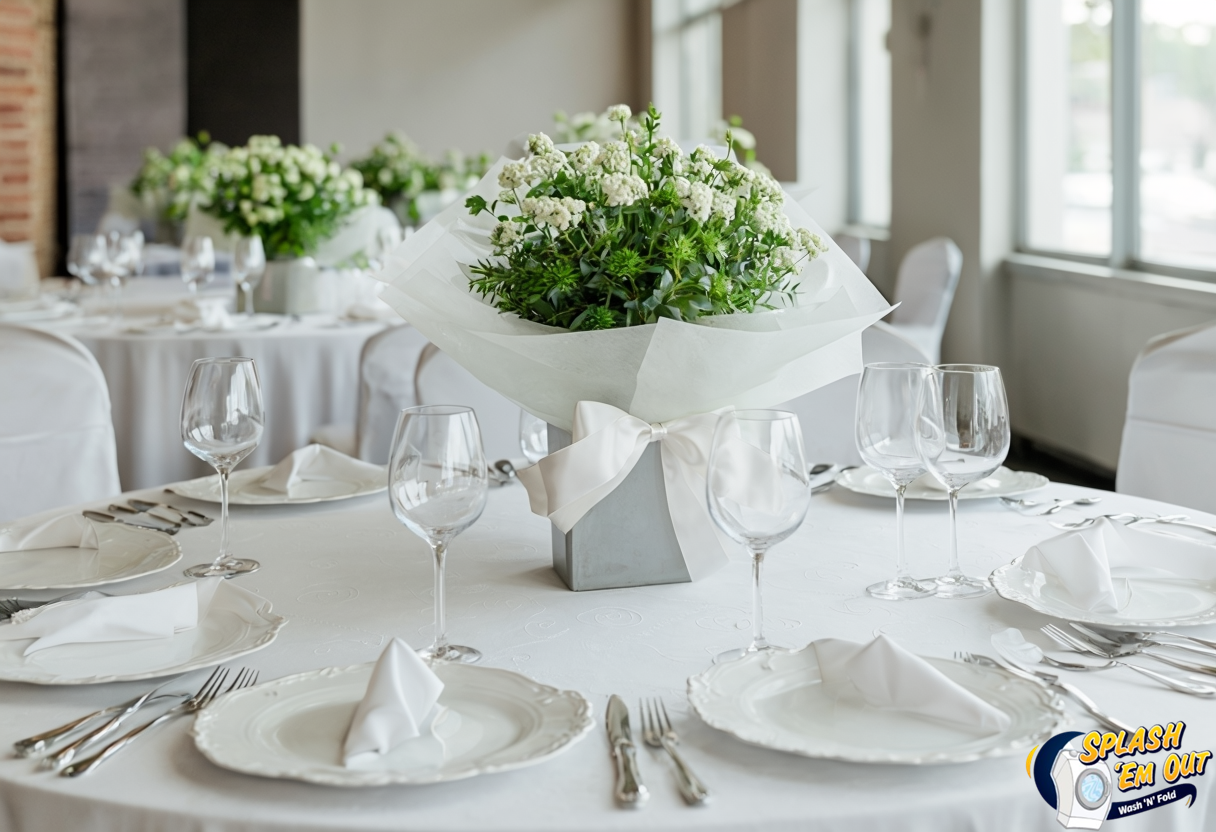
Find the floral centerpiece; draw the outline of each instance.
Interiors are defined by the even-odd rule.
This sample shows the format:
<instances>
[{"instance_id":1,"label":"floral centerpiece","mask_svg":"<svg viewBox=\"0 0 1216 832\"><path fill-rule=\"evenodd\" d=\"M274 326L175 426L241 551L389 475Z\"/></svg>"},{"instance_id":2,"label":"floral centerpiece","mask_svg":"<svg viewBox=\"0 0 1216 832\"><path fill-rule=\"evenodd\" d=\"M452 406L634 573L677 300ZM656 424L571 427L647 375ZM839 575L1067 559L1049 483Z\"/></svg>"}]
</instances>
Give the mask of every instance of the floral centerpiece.
<instances>
[{"instance_id":1,"label":"floral centerpiece","mask_svg":"<svg viewBox=\"0 0 1216 832\"><path fill-rule=\"evenodd\" d=\"M167 155L154 146L145 150L142 165L129 187L132 194L139 199L150 218L176 223L184 222L191 206L210 199L214 186L214 173L217 159L228 150L224 144L211 142L209 134L203 131L195 138L182 138Z\"/></svg>"},{"instance_id":2,"label":"floral centerpiece","mask_svg":"<svg viewBox=\"0 0 1216 832\"><path fill-rule=\"evenodd\" d=\"M619 138L620 126L612 117L613 112L620 112L615 108L610 108L601 113L587 112L576 113L571 117L562 110L556 111L553 116L554 124L553 139L560 144L578 143L590 141L603 142Z\"/></svg>"},{"instance_id":3,"label":"floral centerpiece","mask_svg":"<svg viewBox=\"0 0 1216 832\"><path fill-rule=\"evenodd\" d=\"M361 173L365 187L378 193L383 204L392 208L404 224L415 225L428 218L426 200L419 199L423 194L452 192L446 202L451 202L474 185L484 174L490 163L487 155L468 156L457 150L448 150L440 161L435 161L425 155L409 137L394 131L372 148L366 156L351 162L351 167Z\"/></svg>"},{"instance_id":4,"label":"floral centerpiece","mask_svg":"<svg viewBox=\"0 0 1216 832\"><path fill-rule=\"evenodd\" d=\"M891 310L881 295L773 179L700 147L688 155L658 133L660 117L651 107L635 129L627 106L609 110L616 137L563 151L545 134L532 134L526 159L497 161L462 206L452 205L394 251L377 277L386 283L382 297L435 344L486 384L550 424L550 456L519 472L534 511L554 522L554 565L573 587L592 588L697 579L726 564L726 556L705 508L705 460L721 408L770 408L861 370L861 332ZM577 563L599 558L611 560L594 571L602 582L579 584Z\"/></svg>"}]
</instances>

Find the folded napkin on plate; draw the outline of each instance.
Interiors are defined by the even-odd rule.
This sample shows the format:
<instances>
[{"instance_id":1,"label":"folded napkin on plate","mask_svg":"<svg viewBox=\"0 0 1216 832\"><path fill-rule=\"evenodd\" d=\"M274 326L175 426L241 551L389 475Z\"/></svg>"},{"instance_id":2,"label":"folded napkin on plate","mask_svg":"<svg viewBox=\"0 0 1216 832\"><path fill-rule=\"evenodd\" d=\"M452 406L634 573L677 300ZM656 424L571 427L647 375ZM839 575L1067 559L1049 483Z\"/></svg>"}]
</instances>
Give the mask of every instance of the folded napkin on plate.
<instances>
[{"instance_id":1,"label":"folded napkin on plate","mask_svg":"<svg viewBox=\"0 0 1216 832\"><path fill-rule=\"evenodd\" d=\"M23 653L27 656L37 651L64 644L147 640L170 637L178 632L194 628L205 615L221 578L209 578L147 593L123 596L84 598L61 602L16 613L9 624L0 625L0 641L36 639Z\"/></svg>"},{"instance_id":2,"label":"folded napkin on plate","mask_svg":"<svg viewBox=\"0 0 1216 832\"><path fill-rule=\"evenodd\" d=\"M383 467L356 459L323 445L312 444L291 453L262 477L259 483L265 489L283 493L290 497L300 496L305 483L319 481L334 481L358 483L387 476Z\"/></svg>"},{"instance_id":3,"label":"folded napkin on plate","mask_svg":"<svg viewBox=\"0 0 1216 832\"><path fill-rule=\"evenodd\" d=\"M402 640L395 637L383 651L372 673L366 693L356 709L344 742L343 753L344 764L349 766L357 762L356 758L366 754L387 754L402 743L420 736L429 729L428 723L434 720L438 699L445 686L425 662Z\"/></svg>"},{"instance_id":4,"label":"folded napkin on plate","mask_svg":"<svg viewBox=\"0 0 1216 832\"><path fill-rule=\"evenodd\" d=\"M234 328L234 322L227 308L227 298L191 298L180 301L174 306L173 315L175 323L195 325L207 331L220 331Z\"/></svg>"},{"instance_id":5,"label":"folded napkin on plate","mask_svg":"<svg viewBox=\"0 0 1216 832\"><path fill-rule=\"evenodd\" d=\"M49 517L42 517L9 522L0 527L0 552L7 552L54 548L80 548L97 549L98 539L93 523L77 513Z\"/></svg>"},{"instance_id":6,"label":"folded napkin on plate","mask_svg":"<svg viewBox=\"0 0 1216 832\"><path fill-rule=\"evenodd\" d=\"M838 639L821 639L811 643L817 654L823 685L838 697L858 697L868 705L877 709L903 711L979 734L992 734L1004 730L1012 723L1009 716L953 681L920 657L910 653L885 636L880 635L867 644Z\"/></svg>"}]
</instances>

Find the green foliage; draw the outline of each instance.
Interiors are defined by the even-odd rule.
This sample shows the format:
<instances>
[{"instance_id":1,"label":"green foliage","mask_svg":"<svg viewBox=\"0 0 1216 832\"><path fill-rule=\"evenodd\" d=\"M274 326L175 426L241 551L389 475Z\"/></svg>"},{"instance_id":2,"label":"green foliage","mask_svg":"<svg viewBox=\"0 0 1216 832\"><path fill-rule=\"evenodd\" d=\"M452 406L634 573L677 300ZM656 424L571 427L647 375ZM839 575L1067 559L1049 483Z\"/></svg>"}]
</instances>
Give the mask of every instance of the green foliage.
<instances>
[{"instance_id":1,"label":"green foliage","mask_svg":"<svg viewBox=\"0 0 1216 832\"><path fill-rule=\"evenodd\" d=\"M389 134L364 157L351 162L351 166L362 175L364 186L376 192L385 205L400 205L403 220L419 221L420 215L415 201L418 195L427 191L468 190L484 175L491 161L486 153L468 157L458 150L448 150L440 161L433 160L424 154L413 141L403 134L394 132Z\"/></svg>"},{"instance_id":2,"label":"green foliage","mask_svg":"<svg viewBox=\"0 0 1216 832\"><path fill-rule=\"evenodd\" d=\"M154 212L172 221L185 220L191 205L209 198L214 188L213 178L216 159L228 149L223 144L211 142L208 132L202 130L196 139L184 138L166 155L153 146L145 150L143 164L130 185L131 192L151 207Z\"/></svg>"}]
</instances>

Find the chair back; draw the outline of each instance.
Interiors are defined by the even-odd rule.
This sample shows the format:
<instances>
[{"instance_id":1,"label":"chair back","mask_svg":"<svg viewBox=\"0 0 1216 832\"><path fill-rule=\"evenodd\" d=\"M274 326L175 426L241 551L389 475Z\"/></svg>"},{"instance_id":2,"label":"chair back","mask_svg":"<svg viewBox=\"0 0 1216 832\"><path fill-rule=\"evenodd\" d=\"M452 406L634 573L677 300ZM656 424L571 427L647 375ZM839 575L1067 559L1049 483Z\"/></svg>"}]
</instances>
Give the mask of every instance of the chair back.
<instances>
[{"instance_id":1,"label":"chair back","mask_svg":"<svg viewBox=\"0 0 1216 832\"><path fill-rule=\"evenodd\" d=\"M519 440L520 407L482 382L448 355L429 343L420 356L415 374L416 396L418 405L431 405L444 404L469 406L475 411L480 427L486 459L489 463L499 459L519 459L522 455Z\"/></svg>"},{"instance_id":2,"label":"chair back","mask_svg":"<svg viewBox=\"0 0 1216 832\"><path fill-rule=\"evenodd\" d=\"M1127 409L1116 479L1116 491L1216 513L1216 491L1211 484L1211 472L1216 469L1216 324L1207 324L1166 334L1150 340L1137 359L1130 373Z\"/></svg>"},{"instance_id":3,"label":"chair back","mask_svg":"<svg viewBox=\"0 0 1216 832\"><path fill-rule=\"evenodd\" d=\"M0 324L0 390L6 391L0 397L0 522L34 514L51 508L108 498L120 493L116 448L107 383L94 356L78 341L70 337L14 325Z\"/></svg>"},{"instance_id":4,"label":"chair back","mask_svg":"<svg viewBox=\"0 0 1216 832\"><path fill-rule=\"evenodd\" d=\"M857 396L860 374L853 374L778 406L798 415L803 433L807 464L832 463L851 465L863 464L856 447L855 434ZM890 325L880 322L862 331L863 363L893 362L898 363L929 363L926 355L913 343L904 338Z\"/></svg>"},{"instance_id":5,"label":"chair back","mask_svg":"<svg viewBox=\"0 0 1216 832\"><path fill-rule=\"evenodd\" d=\"M429 342L420 332L407 324L387 329L371 337L365 344L361 353L359 391L354 454L362 460L379 464L387 464L393 433L400 410L417 405L414 374L420 355Z\"/></svg>"},{"instance_id":6,"label":"chair back","mask_svg":"<svg viewBox=\"0 0 1216 832\"><path fill-rule=\"evenodd\" d=\"M940 346L961 272L962 253L953 241L945 237L937 237L921 243L908 251L900 265L895 287L895 300L899 305L891 315L890 322L921 348L935 364L940 360Z\"/></svg>"},{"instance_id":7,"label":"chair back","mask_svg":"<svg viewBox=\"0 0 1216 832\"><path fill-rule=\"evenodd\" d=\"M838 247L851 259L863 274L867 272L871 254L871 242L869 238L859 237L851 234L841 233L832 238Z\"/></svg>"}]
</instances>

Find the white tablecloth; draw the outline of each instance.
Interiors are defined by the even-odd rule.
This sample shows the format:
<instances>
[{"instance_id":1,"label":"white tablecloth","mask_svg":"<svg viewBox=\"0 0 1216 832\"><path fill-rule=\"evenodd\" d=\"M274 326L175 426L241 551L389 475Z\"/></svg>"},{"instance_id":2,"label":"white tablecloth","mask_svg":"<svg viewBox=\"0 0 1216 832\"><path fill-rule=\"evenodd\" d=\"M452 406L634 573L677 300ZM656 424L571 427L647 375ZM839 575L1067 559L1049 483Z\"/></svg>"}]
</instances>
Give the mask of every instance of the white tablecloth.
<instances>
[{"instance_id":1,"label":"white tablecloth","mask_svg":"<svg viewBox=\"0 0 1216 832\"><path fill-rule=\"evenodd\" d=\"M192 361L202 357L245 356L255 359L261 383L267 424L262 442L249 458L247 465L270 465L307 442L309 435L322 424L354 424L356 418L360 353L366 340L385 326L381 323L345 323L328 316L306 316L298 321L287 319L273 329L244 331L135 334L104 324L75 321L47 326L77 338L95 355L109 385L118 454L119 472L124 488L141 488L215 472L183 447L180 436L181 398Z\"/></svg>"},{"instance_id":2,"label":"white tablecloth","mask_svg":"<svg viewBox=\"0 0 1216 832\"><path fill-rule=\"evenodd\" d=\"M949 766L865 766L806 759L743 744L702 724L684 704L685 679L707 667L713 654L748 641L749 565L741 552L726 569L698 583L580 593L568 592L550 567L548 523L528 513L522 488L494 490L484 517L452 545L448 583L450 638L482 649L487 666L513 669L549 684L581 690L596 706L597 728L579 744L554 760L523 770L433 786L344 790L240 775L213 766L192 746L185 719L167 726L83 779L67 780L36 771L29 760L0 759L0 832L35 830L465 830L883 830L1058 830L1054 812L1038 797L1020 756ZM383 495L299 508L234 508L235 553L262 561L262 570L236 580L269 598L290 619L277 642L245 661L268 679L320 667L372 661L392 635L419 646L429 641L432 610L430 557L424 544L396 522ZM1015 625L1033 636L1046 618L995 596L969 601L880 602L864 596L863 587L891 573L892 503L836 490L815 498L803 529L770 552L764 587L769 638L783 645L800 645L824 635L860 639L884 632L918 653L945 657L960 649L990 653L990 633ZM641 696L659 695L667 702L689 760L716 794L710 807L689 810L679 800L666 762L642 751L640 764L653 798L641 813L618 810L611 801L612 770L601 719L608 695L615 691L633 706ZM1216 747L1216 703L1164 690L1127 670L1072 677L1109 711L1137 725L1185 720L1184 751ZM138 693L146 682L87 688L51 688L0 683L0 737L6 742ZM1024 518L991 501L963 503L960 518L964 568L985 573L1054 532L1046 518ZM915 575L942 572L948 530L945 504L909 503L909 551ZM1216 829L1212 776L1193 778L1200 792L1194 806L1173 805L1119 821L1119 832ZM217 525L180 533L185 566L211 556L219 535ZM1103 493L1102 510L1166 510L1159 503ZM131 583L150 588L176 579L168 574ZM1098 493L1053 485L1042 494ZM1075 727L1087 731L1094 725L1076 712Z\"/></svg>"}]
</instances>

